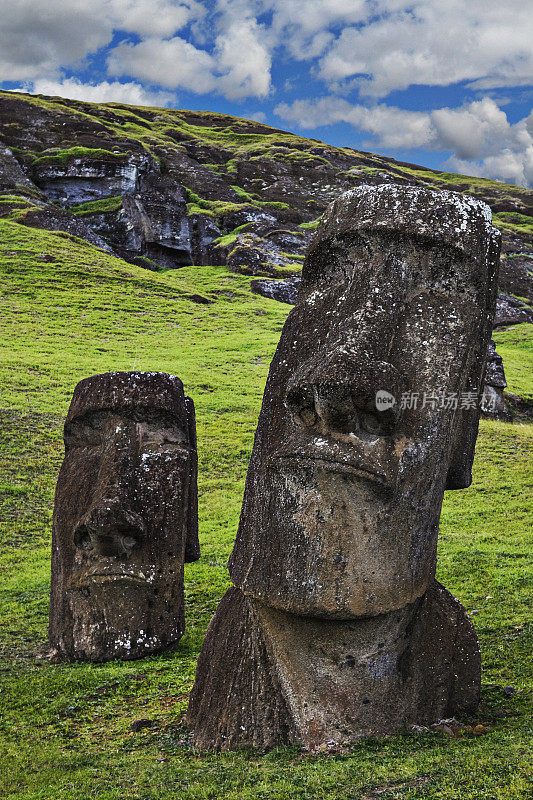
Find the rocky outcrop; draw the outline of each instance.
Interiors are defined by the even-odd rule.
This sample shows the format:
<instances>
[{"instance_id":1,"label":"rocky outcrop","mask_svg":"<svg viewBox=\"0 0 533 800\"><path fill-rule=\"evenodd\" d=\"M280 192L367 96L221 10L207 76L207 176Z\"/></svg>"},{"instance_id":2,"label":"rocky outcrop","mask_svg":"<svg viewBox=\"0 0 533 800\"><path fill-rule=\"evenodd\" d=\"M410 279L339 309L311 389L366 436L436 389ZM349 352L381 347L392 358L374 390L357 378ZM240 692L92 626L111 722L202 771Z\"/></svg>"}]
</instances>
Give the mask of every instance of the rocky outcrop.
<instances>
[{"instance_id":1,"label":"rocky outcrop","mask_svg":"<svg viewBox=\"0 0 533 800\"><path fill-rule=\"evenodd\" d=\"M370 153L335 147L258 123L219 114L134 107L115 103L102 105L0 91L0 192L12 192L47 201L51 220L42 227L66 229L65 216L55 217L49 203L57 204L97 236L91 243L103 242L121 257L152 269L211 263L227 264L230 269L259 278L287 279L299 274L309 235L325 208L341 192L362 184L377 185L388 183L450 189L473 195L489 203L503 232L503 256L500 288L507 294L531 299L532 242L523 223L532 217L533 193L522 188L464 176L454 176ZM257 290L285 296L283 290L255 283ZM77 235L89 237L79 226Z\"/></svg>"},{"instance_id":2,"label":"rocky outcrop","mask_svg":"<svg viewBox=\"0 0 533 800\"><path fill-rule=\"evenodd\" d=\"M533 301L533 246L530 233L533 210L533 191L485 180L451 175L378 155L332 146L255 122L219 114L134 107L115 103L103 105L0 91L0 215L22 224L70 233L138 265L153 270L208 264L226 265L229 269L252 277L251 290L285 303L295 303L302 262L312 233L327 205L342 192L363 184L377 186L388 184L446 189L469 194L488 202L503 236L497 326L532 320L531 310L522 300Z\"/></svg>"},{"instance_id":3,"label":"rocky outcrop","mask_svg":"<svg viewBox=\"0 0 533 800\"><path fill-rule=\"evenodd\" d=\"M518 324L523 323L533 323L533 308L519 299L503 293L499 293L497 300L496 312L494 319L494 327Z\"/></svg>"},{"instance_id":4,"label":"rocky outcrop","mask_svg":"<svg viewBox=\"0 0 533 800\"><path fill-rule=\"evenodd\" d=\"M154 159L143 153L138 154L122 153L118 151L107 151L96 148L86 148L80 155L75 147L70 149L71 155L62 155L46 150L45 154L35 159L31 171L32 180L44 193L49 199L66 207L89 201L99 200L106 197L121 195L127 192L133 192L140 188L142 176L158 171L158 166Z\"/></svg>"},{"instance_id":5,"label":"rocky outcrop","mask_svg":"<svg viewBox=\"0 0 533 800\"><path fill-rule=\"evenodd\" d=\"M294 305L296 301L300 279L298 276L290 280L286 281L280 280L274 280L256 279L251 282L251 287L252 291L265 297L284 303Z\"/></svg>"},{"instance_id":6,"label":"rocky outcrop","mask_svg":"<svg viewBox=\"0 0 533 800\"><path fill-rule=\"evenodd\" d=\"M0 194L11 193L21 195L40 196L40 193L32 182L26 175L10 149L6 146L0 143Z\"/></svg>"}]
</instances>

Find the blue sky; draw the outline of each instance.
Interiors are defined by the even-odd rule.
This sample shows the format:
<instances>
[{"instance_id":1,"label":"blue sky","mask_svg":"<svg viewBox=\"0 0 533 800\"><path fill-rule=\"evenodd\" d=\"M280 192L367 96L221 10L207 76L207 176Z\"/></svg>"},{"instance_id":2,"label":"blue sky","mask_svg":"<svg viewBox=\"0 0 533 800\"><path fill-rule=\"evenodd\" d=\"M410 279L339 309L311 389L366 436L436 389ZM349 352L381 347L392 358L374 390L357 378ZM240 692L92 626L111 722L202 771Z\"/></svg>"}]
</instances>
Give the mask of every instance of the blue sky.
<instances>
[{"instance_id":1,"label":"blue sky","mask_svg":"<svg viewBox=\"0 0 533 800\"><path fill-rule=\"evenodd\" d=\"M65 96L97 102L109 101L217 111L247 117L335 144L368 150L433 167L533 187L533 4L528 0L290 0L0 0L0 79L2 88Z\"/></svg>"}]
</instances>

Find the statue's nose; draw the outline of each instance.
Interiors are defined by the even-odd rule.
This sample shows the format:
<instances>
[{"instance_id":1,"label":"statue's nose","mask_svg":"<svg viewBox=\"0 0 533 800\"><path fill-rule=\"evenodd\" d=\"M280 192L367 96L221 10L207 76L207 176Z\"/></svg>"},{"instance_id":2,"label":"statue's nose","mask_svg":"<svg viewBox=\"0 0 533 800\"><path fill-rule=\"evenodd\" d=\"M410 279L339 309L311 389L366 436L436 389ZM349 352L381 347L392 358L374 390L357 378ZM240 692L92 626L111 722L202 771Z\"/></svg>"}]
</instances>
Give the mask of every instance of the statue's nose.
<instances>
[{"instance_id":1,"label":"statue's nose","mask_svg":"<svg viewBox=\"0 0 533 800\"><path fill-rule=\"evenodd\" d=\"M85 550L91 550L103 556L129 556L133 550L141 544L145 531L145 526L141 517L133 511L118 504L116 498L112 500L104 498L92 508L75 529L74 538L77 548Z\"/></svg>"},{"instance_id":2,"label":"statue's nose","mask_svg":"<svg viewBox=\"0 0 533 800\"><path fill-rule=\"evenodd\" d=\"M308 364L302 366L289 383L285 402L296 423L308 427L318 425L326 431L358 434L387 435L393 432L397 422L399 399L401 391L400 379L396 369L387 362L366 363L364 359L338 352L325 356L315 355ZM385 410L379 410L376 405L376 396L380 391L392 395L396 402Z\"/></svg>"},{"instance_id":3,"label":"statue's nose","mask_svg":"<svg viewBox=\"0 0 533 800\"><path fill-rule=\"evenodd\" d=\"M132 508L135 499L137 462L140 457L135 424L129 421L118 423L108 430L106 443L102 454L96 482L92 492L93 500L90 509L78 525L75 531L74 536L77 547L95 551L101 555L110 556L127 556L140 544L145 528L143 520Z\"/></svg>"}]
</instances>

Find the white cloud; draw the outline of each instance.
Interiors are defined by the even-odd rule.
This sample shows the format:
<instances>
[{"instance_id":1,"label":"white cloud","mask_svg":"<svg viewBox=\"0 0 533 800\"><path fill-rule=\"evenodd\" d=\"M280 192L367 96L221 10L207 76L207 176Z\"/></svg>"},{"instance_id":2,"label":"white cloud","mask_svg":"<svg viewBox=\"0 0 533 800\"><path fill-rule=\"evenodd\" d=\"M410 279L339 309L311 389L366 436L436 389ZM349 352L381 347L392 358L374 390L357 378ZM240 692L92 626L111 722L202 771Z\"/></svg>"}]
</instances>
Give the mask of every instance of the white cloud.
<instances>
[{"instance_id":1,"label":"white cloud","mask_svg":"<svg viewBox=\"0 0 533 800\"><path fill-rule=\"evenodd\" d=\"M264 97L270 92L270 79L271 58L265 30L257 21L251 11L247 0L219 0L218 9L220 16L218 21L219 33L216 39L215 55L217 60L217 69L220 73L217 89L228 98L237 99L248 97Z\"/></svg>"},{"instance_id":2,"label":"white cloud","mask_svg":"<svg viewBox=\"0 0 533 800\"><path fill-rule=\"evenodd\" d=\"M214 73L216 66L215 59L204 50L198 49L181 37L174 37L167 40L148 38L138 44L123 43L112 50L108 59L108 73L113 76L129 76L171 89L183 88L198 93L206 93L212 91L216 84Z\"/></svg>"},{"instance_id":3,"label":"white cloud","mask_svg":"<svg viewBox=\"0 0 533 800\"><path fill-rule=\"evenodd\" d=\"M57 77L62 66L73 65L110 43L115 29L123 30L141 35L170 35L193 20L199 19L206 13L203 5L195 0L71 0L0 0L0 81L30 80L46 77Z\"/></svg>"},{"instance_id":4,"label":"white cloud","mask_svg":"<svg viewBox=\"0 0 533 800\"><path fill-rule=\"evenodd\" d=\"M341 122L347 122L359 129L370 132L376 136L381 147L399 147L408 148L428 145L432 139L431 123L426 113L420 112L406 111L395 107L380 105L371 108L361 105L354 105L341 98L330 96L315 101L305 100L298 100L289 105L285 103L279 104L274 110L281 118L301 127L311 129L324 125L329 125Z\"/></svg>"},{"instance_id":5,"label":"white cloud","mask_svg":"<svg viewBox=\"0 0 533 800\"><path fill-rule=\"evenodd\" d=\"M376 17L360 27L345 27L320 62L320 76L331 85L353 79L361 92L376 97L383 97L393 90L404 89L414 84L423 84L444 86L467 80L472 87L482 89L531 83L533 72L533 37L531 5L523 0L470 0L411 0L374 0Z\"/></svg>"},{"instance_id":6,"label":"white cloud","mask_svg":"<svg viewBox=\"0 0 533 800\"><path fill-rule=\"evenodd\" d=\"M274 110L281 118L301 127L310 129L343 121L377 137L367 145L373 147L406 149L417 148L432 150L452 150L453 154L448 163L450 168L468 174L483 176L527 186L533 185L533 113L515 124L510 124L504 111L489 97L454 109L442 108L427 112L415 112L381 104L369 108L362 105L353 105L341 98L330 96L315 101L299 100L290 105L282 103Z\"/></svg>"},{"instance_id":7,"label":"white cloud","mask_svg":"<svg viewBox=\"0 0 533 800\"><path fill-rule=\"evenodd\" d=\"M491 152L495 145L505 144L514 134L512 127L509 123L505 112L500 109L493 100L488 97L456 109L447 108L437 109L431 112L431 118L437 137L438 144L443 148L454 150L460 159L465 160L477 158Z\"/></svg>"},{"instance_id":8,"label":"white cloud","mask_svg":"<svg viewBox=\"0 0 533 800\"><path fill-rule=\"evenodd\" d=\"M213 52L198 48L183 38L176 36L169 39L150 37L137 44L123 43L112 50L108 59L108 73L114 76L128 76L173 89L181 88L200 94L215 91L231 99L266 96L270 90L270 76L271 58L263 38L263 30L254 17L247 15L246 0L219 0L219 14Z\"/></svg>"},{"instance_id":9,"label":"white cloud","mask_svg":"<svg viewBox=\"0 0 533 800\"><path fill-rule=\"evenodd\" d=\"M202 19L206 13L205 7L195 0L110 0L109 6L116 27L122 30L139 34L141 36L157 36L168 38L194 20Z\"/></svg>"},{"instance_id":10,"label":"white cloud","mask_svg":"<svg viewBox=\"0 0 533 800\"><path fill-rule=\"evenodd\" d=\"M248 119L256 121L262 123L266 122L267 118L267 116L264 112L258 111L256 112L250 113L246 115Z\"/></svg>"},{"instance_id":11,"label":"white cloud","mask_svg":"<svg viewBox=\"0 0 533 800\"><path fill-rule=\"evenodd\" d=\"M55 74L61 64L73 64L106 44L112 37L112 24L105 12L105 0L92 0L91 4L83 0L15 0L0 0L0 81L26 80L45 75Z\"/></svg>"},{"instance_id":12,"label":"white cloud","mask_svg":"<svg viewBox=\"0 0 533 800\"><path fill-rule=\"evenodd\" d=\"M177 99L169 92L153 91L148 90L136 82L121 83L117 81L111 82L104 81L96 84L88 84L81 82L74 78L69 78L58 81L43 79L36 80L29 86L24 87L23 91L30 91L34 93L53 96L58 96L98 103L117 102L133 105L158 106L167 106Z\"/></svg>"},{"instance_id":13,"label":"white cloud","mask_svg":"<svg viewBox=\"0 0 533 800\"><path fill-rule=\"evenodd\" d=\"M371 4L362 0L264 0L256 4L262 12L272 11L271 46L282 43L288 50L291 56L298 60L311 59L322 54L335 37L333 31L340 26L365 20L371 14Z\"/></svg>"}]
</instances>

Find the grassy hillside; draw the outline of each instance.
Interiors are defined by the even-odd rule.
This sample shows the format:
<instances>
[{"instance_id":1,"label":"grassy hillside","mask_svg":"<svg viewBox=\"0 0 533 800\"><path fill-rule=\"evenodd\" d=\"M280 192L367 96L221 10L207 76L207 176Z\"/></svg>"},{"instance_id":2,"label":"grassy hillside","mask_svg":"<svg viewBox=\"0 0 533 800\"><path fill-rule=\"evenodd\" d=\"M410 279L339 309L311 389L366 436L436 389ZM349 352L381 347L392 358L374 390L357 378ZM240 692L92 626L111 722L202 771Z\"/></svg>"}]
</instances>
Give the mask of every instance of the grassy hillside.
<instances>
[{"instance_id":1,"label":"grassy hillside","mask_svg":"<svg viewBox=\"0 0 533 800\"><path fill-rule=\"evenodd\" d=\"M527 685L527 530L531 525L526 487L531 481L531 426L482 421L472 488L446 494L441 527L438 576L469 609L481 640L484 669L483 705L469 723L482 722L488 734L453 738L434 732L367 740L345 753L307 756L290 747L266 755L235 753L222 756L195 752L188 747L181 721L206 625L229 581L225 564L235 535L249 456L267 370L289 307L250 293L248 280L221 267L195 267L155 274L126 263L67 235L25 228L11 221L0 220L1 436L0 467L2 614L0 679L2 796L20 800L68 800L140 798L146 800L227 798L294 800L396 798L516 800L527 796ZM198 423L201 561L186 567L187 632L176 651L141 661L100 665L52 664L37 656L45 647L49 582L49 548L53 490L62 455L61 428L73 388L81 377L107 369L166 370L178 374L196 403ZM531 394L531 370L526 369L528 330L524 326L496 335L511 390ZM134 734L129 727L136 719L151 719L152 726ZM517 691L507 698L501 688L511 685ZM195 293L213 302L195 303Z\"/></svg>"},{"instance_id":2,"label":"grassy hillside","mask_svg":"<svg viewBox=\"0 0 533 800\"><path fill-rule=\"evenodd\" d=\"M533 192L529 189L486 179L437 171L376 154L328 144L254 121L223 114L176 109L130 106L118 103L96 104L73 99L0 91L0 215L30 226L73 233L97 245L103 239L115 254L134 264L156 269L185 264L227 264L231 271L266 277L290 277L299 273L310 230L332 200L341 192L365 184L380 185L387 183L449 190L469 194L488 203L503 237L500 290L532 302L532 246Z\"/></svg>"}]
</instances>

